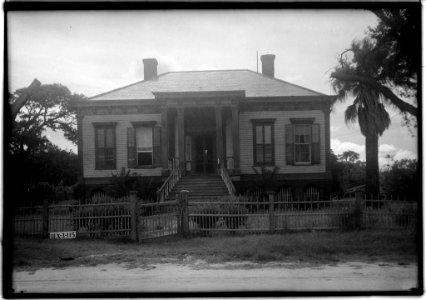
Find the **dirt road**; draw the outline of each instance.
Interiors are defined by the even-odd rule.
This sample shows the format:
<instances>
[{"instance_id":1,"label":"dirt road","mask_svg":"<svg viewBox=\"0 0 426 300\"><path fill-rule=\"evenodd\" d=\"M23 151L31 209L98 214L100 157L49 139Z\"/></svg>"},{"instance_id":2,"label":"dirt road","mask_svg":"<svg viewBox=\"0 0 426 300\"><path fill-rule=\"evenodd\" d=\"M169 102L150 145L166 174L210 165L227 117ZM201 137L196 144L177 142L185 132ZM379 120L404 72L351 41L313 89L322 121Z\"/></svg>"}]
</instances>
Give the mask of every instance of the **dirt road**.
<instances>
[{"instance_id":1,"label":"dirt road","mask_svg":"<svg viewBox=\"0 0 426 300\"><path fill-rule=\"evenodd\" d=\"M384 263L365 263L355 262L320 266L270 263L266 264L242 263L208 264L202 261L189 264L181 264L169 263L148 265L131 268L127 265L112 264L95 266L70 267L63 269L41 269L34 272L20 271L14 273L14 288L15 292L43 293L48 292L65 293L90 292L155 292L178 291L188 292L197 291L310 291L406 291L417 286L417 266L413 264L403 265Z\"/></svg>"}]
</instances>

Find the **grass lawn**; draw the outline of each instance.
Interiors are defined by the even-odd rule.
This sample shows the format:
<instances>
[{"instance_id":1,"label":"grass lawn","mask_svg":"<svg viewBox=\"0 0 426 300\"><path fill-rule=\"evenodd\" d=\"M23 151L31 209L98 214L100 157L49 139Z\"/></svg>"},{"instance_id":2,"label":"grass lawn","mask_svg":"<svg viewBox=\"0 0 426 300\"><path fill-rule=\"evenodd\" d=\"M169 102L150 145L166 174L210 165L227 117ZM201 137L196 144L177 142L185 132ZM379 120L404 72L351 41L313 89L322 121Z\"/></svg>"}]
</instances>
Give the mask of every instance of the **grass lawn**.
<instances>
[{"instance_id":1,"label":"grass lawn","mask_svg":"<svg viewBox=\"0 0 426 300\"><path fill-rule=\"evenodd\" d=\"M135 266L158 262L190 263L198 259L203 259L209 262L242 261L265 262L273 261L315 263L327 264L348 261L385 261L403 264L416 261L417 257L416 237L415 233L407 231L355 231L351 232L312 232L234 236L196 237L185 239L176 236L162 238L135 243L127 240L91 240L87 239L73 240L45 240L33 238L16 238L14 242L13 260L15 269L20 270L37 269L43 267L55 267L59 268L69 266L106 264L111 262L124 263Z\"/></svg>"}]
</instances>

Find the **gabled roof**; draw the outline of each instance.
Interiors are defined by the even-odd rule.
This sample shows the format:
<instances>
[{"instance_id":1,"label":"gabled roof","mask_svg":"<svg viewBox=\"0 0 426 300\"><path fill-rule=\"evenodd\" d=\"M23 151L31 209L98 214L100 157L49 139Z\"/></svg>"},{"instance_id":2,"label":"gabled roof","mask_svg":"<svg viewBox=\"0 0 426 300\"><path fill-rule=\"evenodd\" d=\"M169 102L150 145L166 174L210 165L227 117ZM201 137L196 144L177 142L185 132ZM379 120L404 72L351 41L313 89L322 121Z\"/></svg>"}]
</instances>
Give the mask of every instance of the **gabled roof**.
<instances>
[{"instance_id":1,"label":"gabled roof","mask_svg":"<svg viewBox=\"0 0 426 300\"><path fill-rule=\"evenodd\" d=\"M145 100L152 100L156 98L153 93L164 92L204 92L227 91L239 91L244 90L246 98L257 97L276 97L299 96L326 96L324 94L293 84L274 78L263 75L250 70L219 70L215 71L193 71L171 72L165 73L154 79L139 82L117 89L93 97L89 99L93 101L100 100L132 100L136 99Z\"/></svg>"}]
</instances>

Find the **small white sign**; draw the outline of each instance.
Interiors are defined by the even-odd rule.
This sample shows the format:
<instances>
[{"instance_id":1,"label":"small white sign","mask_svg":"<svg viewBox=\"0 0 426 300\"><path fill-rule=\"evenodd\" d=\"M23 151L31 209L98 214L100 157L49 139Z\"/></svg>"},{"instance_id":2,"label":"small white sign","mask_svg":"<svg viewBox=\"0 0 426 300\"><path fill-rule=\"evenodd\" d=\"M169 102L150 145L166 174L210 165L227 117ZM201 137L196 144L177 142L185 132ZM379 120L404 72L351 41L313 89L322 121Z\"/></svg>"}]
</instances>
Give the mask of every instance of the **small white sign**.
<instances>
[{"instance_id":1,"label":"small white sign","mask_svg":"<svg viewBox=\"0 0 426 300\"><path fill-rule=\"evenodd\" d=\"M64 232L51 232L50 235L50 239L75 239L77 236L76 231L66 231Z\"/></svg>"}]
</instances>

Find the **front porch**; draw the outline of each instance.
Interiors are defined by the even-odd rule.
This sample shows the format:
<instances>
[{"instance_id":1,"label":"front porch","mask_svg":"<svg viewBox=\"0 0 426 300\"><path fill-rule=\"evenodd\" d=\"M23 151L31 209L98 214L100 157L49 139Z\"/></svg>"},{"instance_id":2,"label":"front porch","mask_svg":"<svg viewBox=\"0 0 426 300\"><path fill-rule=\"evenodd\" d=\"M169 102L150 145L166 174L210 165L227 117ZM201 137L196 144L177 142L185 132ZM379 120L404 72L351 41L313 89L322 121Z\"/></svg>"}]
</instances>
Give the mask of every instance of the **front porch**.
<instances>
[{"instance_id":1,"label":"front porch","mask_svg":"<svg viewBox=\"0 0 426 300\"><path fill-rule=\"evenodd\" d=\"M182 105L168 106L161 107L161 123L162 133L161 137L162 151L161 156L163 176L167 176L173 168L179 167L187 174L203 174L216 173L222 164L227 169L230 174L239 174L240 159L239 154L239 110L237 105L196 106L192 104Z\"/></svg>"}]
</instances>

